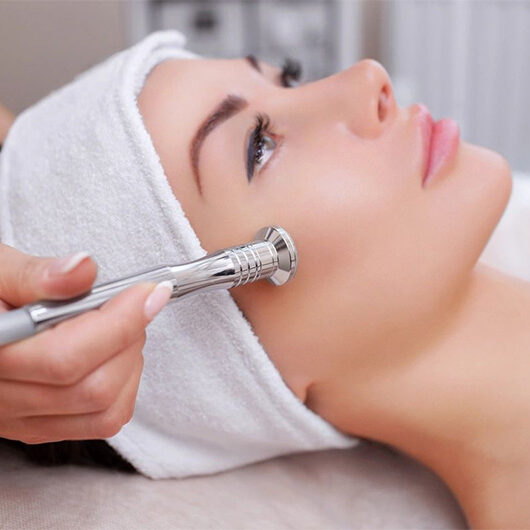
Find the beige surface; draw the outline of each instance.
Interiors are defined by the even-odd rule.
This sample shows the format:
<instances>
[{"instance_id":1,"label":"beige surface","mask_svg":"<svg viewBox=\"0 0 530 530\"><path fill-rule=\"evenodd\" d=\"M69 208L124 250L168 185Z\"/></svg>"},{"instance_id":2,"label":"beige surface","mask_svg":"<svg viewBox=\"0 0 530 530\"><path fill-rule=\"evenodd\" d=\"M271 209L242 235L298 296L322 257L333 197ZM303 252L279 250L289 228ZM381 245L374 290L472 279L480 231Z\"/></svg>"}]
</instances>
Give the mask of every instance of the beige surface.
<instances>
[{"instance_id":1,"label":"beige surface","mask_svg":"<svg viewBox=\"0 0 530 530\"><path fill-rule=\"evenodd\" d=\"M0 0L0 101L14 112L18 113L53 90L69 82L74 76L126 46L126 12L127 2L112 1L54 0Z\"/></svg>"},{"instance_id":2,"label":"beige surface","mask_svg":"<svg viewBox=\"0 0 530 530\"><path fill-rule=\"evenodd\" d=\"M173 480L152 481L141 476L80 467L44 468L31 466L9 449L0 447L0 528L5 529L171 529L297 529L410 528L466 528L460 509L444 484L426 468L377 444L364 444L357 448L283 457L212 476Z\"/></svg>"}]
</instances>

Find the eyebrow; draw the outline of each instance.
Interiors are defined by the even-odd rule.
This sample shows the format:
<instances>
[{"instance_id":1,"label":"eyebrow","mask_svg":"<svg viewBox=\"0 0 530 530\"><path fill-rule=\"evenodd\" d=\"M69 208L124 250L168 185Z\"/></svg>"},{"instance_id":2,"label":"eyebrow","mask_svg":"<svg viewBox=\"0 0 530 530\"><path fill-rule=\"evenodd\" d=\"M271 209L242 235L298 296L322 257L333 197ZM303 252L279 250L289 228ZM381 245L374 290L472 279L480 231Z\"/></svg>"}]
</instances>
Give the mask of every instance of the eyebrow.
<instances>
[{"instance_id":1,"label":"eyebrow","mask_svg":"<svg viewBox=\"0 0 530 530\"><path fill-rule=\"evenodd\" d=\"M228 94L217 106L204 120L195 134L190 144L190 155L191 165L195 181L200 195L202 195L202 189L201 180L199 172L199 160L201 148L207 136L219 125L235 115L243 109L248 106L248 101L238 95ZM260 72L262 72L261 68L257 59L254 55L247 55L244 59L249 63L251 67Z\"/></svg>"}]
</instances>

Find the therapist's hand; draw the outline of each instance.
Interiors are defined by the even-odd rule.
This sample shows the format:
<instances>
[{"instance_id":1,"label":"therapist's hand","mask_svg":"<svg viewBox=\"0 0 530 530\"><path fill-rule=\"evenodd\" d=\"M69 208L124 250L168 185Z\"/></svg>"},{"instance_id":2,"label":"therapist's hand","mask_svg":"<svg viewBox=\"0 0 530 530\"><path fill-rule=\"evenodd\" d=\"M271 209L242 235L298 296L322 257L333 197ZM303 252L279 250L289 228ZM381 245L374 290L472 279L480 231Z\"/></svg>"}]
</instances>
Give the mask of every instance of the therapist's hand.
<instances>
[{"instance_id":1,"label":"therapist's hand","mask_svg":"<svg viewBox=\"0 0 530 530\"><path fill-rule=\"evenodd\" d=\"M142 351L145 341L145 327L167 302L170 292L167 288L156 289L154 284L146 283L129 288L97 310L93 310L61 323L28 339L0 347L0 436L32 444L64 440L107 438L115 435L132 416L143 365ZM86 254L79 254L60 260L31 257L0 243L0 312L41 299L56 299L74 296L90 289L96 275L96 263Z\"/></svg>"},{"instance_id":2,"label":"therapist's hand","mask_svg":"<svg viewBox=\"0 0 530 530\"><path fill-rule=\"evenodd\" d=\"M3 106L0 101L0 144L3 142L14 120L14 116L7 108Z\"/></svg>"}]
</instances>

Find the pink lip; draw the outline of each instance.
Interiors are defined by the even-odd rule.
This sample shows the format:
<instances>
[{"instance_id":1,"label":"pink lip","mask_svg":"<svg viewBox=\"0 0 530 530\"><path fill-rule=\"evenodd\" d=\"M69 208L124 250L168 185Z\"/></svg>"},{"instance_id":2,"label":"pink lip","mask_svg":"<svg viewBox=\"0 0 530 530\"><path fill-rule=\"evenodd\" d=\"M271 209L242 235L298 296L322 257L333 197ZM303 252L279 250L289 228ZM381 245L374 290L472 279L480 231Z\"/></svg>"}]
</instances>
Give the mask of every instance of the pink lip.
<instances>
[{"instance_id":1,"label":"pink lip","mask_svg":"<svg viewBox=\"0 0 530 530\"><path fill-rule=\"evenodd\" d=\"M419 112L418 119L422 137L423 145L422 182L423 187L429 181L433 179L455 158L459 144L459 125L453 120L448 118L435 122L426 106L422 104L418 104Z\"/></svg>"}]
</instances>

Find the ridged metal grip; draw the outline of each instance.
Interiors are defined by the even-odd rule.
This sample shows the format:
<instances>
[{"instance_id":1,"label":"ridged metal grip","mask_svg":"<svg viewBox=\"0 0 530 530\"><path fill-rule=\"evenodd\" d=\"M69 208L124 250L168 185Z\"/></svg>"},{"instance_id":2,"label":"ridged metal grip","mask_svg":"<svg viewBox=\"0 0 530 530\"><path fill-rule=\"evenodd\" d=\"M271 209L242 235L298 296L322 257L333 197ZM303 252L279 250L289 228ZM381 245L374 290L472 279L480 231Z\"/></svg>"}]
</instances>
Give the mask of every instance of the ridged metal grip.
<instances>
[{"instance_id":1,"label":"ridged metal grip","mask_svg":"<svg viewBox=\"0 0 530 530\"><path fill-rule=\"evenodd\" d=\"M268 242L261 242L257 243L253 243L247 246L237 247L227 250L227 252L237 265L235 272L238 278L237 282L234 287L247 284L263 278L269 279L275 271L277 267L278 261L277 253L272 244Z\"/></svg>"},{"instance_id":2,"label":"ridged metal grip","mask_svg":"<svg viewBox=\"0 0 530 530\"><path fill-rule=\"evenodd\" d=\"M217 251L197 260L184 264L171 267L171 271L175 280L174 297L180 298L199 290L204 291L222 288L227 289L247 284L262 279L267 279L276 286L282 285L290 280L295 276L298 262L296 249L288 233L280 227L273 226L260 229L257 233L253 242Z\"/></svg>"}]
</instances>

